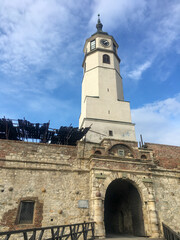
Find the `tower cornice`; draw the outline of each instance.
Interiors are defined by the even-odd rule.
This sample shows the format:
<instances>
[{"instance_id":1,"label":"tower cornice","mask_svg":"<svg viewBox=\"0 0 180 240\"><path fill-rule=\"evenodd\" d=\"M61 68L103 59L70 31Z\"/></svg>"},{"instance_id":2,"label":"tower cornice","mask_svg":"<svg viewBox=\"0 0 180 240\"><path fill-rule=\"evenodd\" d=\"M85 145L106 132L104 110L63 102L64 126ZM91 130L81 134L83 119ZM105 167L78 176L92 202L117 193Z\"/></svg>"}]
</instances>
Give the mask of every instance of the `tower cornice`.
<instances>
[{"instance_id":1,"label":"tower cornice","mask_svg":"<svg viewBox=\"0 0 180 240\"><path fill-rule=\"evenodd\" d=\"M97 66L99 67L95 67L86 71L86 73L89 71L93 70L97 68L102 68L111 70L116 71L116 72L120 77L122 80L122 77L119 72L118 72L116 68L110 68L102 66ZM116 99L119 101L121 100ZM127 102L128 102L128 101L127 100Z\"/></svg>"},{"instance_id":2,"label":"tower cornice","mask_svg":"<svg viewBox=\"0 0 180 240\"><path fill-rule=\"evenodd\" d=\"M83 48L84 54L86 50L86 47L88 43L89 42L98 37L100 37L104 38L106 35L106 38L111 39L118 49L119 46L117 42L116 41L113 36L106 34L108 35L102 34L104 33L100 33L96 32L98 33L93 34L90 38L86 39L84 46L84 50Z\"/></svg>"}]
</instances>

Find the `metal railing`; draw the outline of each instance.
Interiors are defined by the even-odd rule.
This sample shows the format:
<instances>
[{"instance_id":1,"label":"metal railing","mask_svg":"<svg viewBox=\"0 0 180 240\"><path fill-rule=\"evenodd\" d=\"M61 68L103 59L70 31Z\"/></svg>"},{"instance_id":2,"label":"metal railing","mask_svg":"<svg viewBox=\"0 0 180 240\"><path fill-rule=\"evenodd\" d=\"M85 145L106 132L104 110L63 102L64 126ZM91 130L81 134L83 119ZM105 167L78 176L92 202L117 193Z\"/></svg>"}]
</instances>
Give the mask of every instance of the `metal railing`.
<instances>
[{"instance_id":1,"label":"metal railing","mask_svg":"<svg viewBox=\"0 0 180 240\"><path fill-rule=\"evenodd\" d=\"M66 239L76 240L80 238L84 240L90 239L94 239L94 232L95 222L83 222L85 223L81 223L68 225L55 226L38 228L20 230L4 232L0 232L0 240L9 240L13 239L20 240L20 239L25 240L68 240Z\"/></svg>"},{"instance_id":2,"label":"metal railing","mask_svg":"<svg viewBox=\"0 0 180 240\"><path fill-rule=\"evenodd\" d=\"M180 235L174 231L169 227L165 224L163 223L162 223L164 235L164 238L167 240L180 240Z\"/></svg>"}]
</instances>

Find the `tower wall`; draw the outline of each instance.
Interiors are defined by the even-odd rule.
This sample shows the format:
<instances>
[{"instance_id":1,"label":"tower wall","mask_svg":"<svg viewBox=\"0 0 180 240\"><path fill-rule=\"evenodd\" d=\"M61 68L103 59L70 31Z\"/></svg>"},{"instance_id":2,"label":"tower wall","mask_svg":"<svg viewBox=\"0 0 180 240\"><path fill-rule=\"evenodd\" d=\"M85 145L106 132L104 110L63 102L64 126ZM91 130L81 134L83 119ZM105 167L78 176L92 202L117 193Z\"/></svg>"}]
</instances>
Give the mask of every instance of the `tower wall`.
<instances>
[{"instance_id":1,"label":"tower wall","mask_svg":"<svg viewBox=\"0 0 180 240\"><path fill-rule=\"evenodd\" d=\"M83 64L84 70L84 75L82 85L81 113L79 121L79 127L92 127L86 136L86 141L99 142L103 137L108 137L112 138L132 141L136 141L134 125L131 120L130 104L124 100L122 77L121 79L119 64L120 60L117 54L117 48L118 46L113 37L102 33L96 33L86 40L84 50L85 56ZM103 60L105 55L109 58L107 62ZM102 40L106 43L108 42L107 46L103 45ZM93 49L91 49L92 40L94 42Z\"/></svg>"}]
</instances>

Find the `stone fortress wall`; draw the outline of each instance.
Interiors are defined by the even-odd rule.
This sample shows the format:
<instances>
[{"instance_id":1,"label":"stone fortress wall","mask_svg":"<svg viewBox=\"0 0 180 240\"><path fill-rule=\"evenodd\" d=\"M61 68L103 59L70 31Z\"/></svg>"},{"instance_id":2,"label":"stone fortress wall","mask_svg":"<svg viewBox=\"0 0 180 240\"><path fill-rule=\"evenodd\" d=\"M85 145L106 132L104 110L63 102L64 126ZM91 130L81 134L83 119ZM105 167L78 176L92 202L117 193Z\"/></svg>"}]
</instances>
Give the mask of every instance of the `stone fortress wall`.
<instances>
[{"instance_id":1,"label":"stone fortress wall","mask_svg":"<svg viewBox=\"0 0 180 240\"><path fill-rule=\"evenodd\" d=\"M0 179L0 192L1 196L0 201L0 213L1 219L0 223L1 229L0 231L4 231L10 229L16 229L67 224L88 220L88 209L79 209L77 206L79 199L88 199L89 193L89 175L87 169L81 170L80 164L77 158L77 148L72 146L49 145L47 144L29 143L13 141L0 140L0 164L1 168ZM18 224L18 219L19 204L21 200L29 200L35 200L35 209L33 225L32 224L24 225Z\"/></svg>"},{"instance_id":2,"label":"stone fortress wall","mask_svg":"<svg viewBox=\"0 0 180 240\"><path fill-rule=\"evenodd\" d=\"M79 142L77 146L70 146L22 142L18 141L0 140L0 231L27 228L75 223L86 221L96 221L96 235L101 236L105 236L104 217L104 202L107 188L115 179L122 179L133 184L137 189L141 197L145 232L147 236L158 237L162 232L161 223L164 222L176 231L180 231L180 167L180 147L169 146L154 144L146 144L146 148L138 148L137 143L135 142L105 139L99 144ZM35 202L34 216L32 224L18 224L20 201L30 200ZM124 156L118 155L123 152Z\"/></svg>"}]
</instances>

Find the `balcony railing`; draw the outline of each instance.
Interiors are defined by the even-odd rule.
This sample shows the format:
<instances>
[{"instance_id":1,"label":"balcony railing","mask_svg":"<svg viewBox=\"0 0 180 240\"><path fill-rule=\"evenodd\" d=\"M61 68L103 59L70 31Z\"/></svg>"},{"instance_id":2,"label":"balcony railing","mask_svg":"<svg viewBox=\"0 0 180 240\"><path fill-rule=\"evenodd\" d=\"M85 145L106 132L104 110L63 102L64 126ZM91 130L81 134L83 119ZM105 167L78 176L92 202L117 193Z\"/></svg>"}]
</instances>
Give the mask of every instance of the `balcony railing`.
<instances>
[{"instance_id":1,"label":"balcony railing","mask_svg":"<svg viewBox=\"0 0 180 240\"><path fill-rule=\"evenodd\" d=\"M164 238L167 240L180 240L180 235L174 231L169 227L165 224L163 223L162 223L164 235Z\"/></svg>"},{"instance_id":2,"label":"balcony railing","mask_svg":"<svg viewBox=\"0 0 180 240\"><path fill-rule=\"evenodd\" d=\"M68 240L68 239L72 240L76 240L80 238L84 240L92 239L96 238L94 236L94 232L95 222L83 222L85 223L81 223L68 225L55 226L38 228L29 229L12 231L4 232L0 232L0 239L3 240L15 240L13 239L20 240Z\"/></svg>"}]
</instances>

